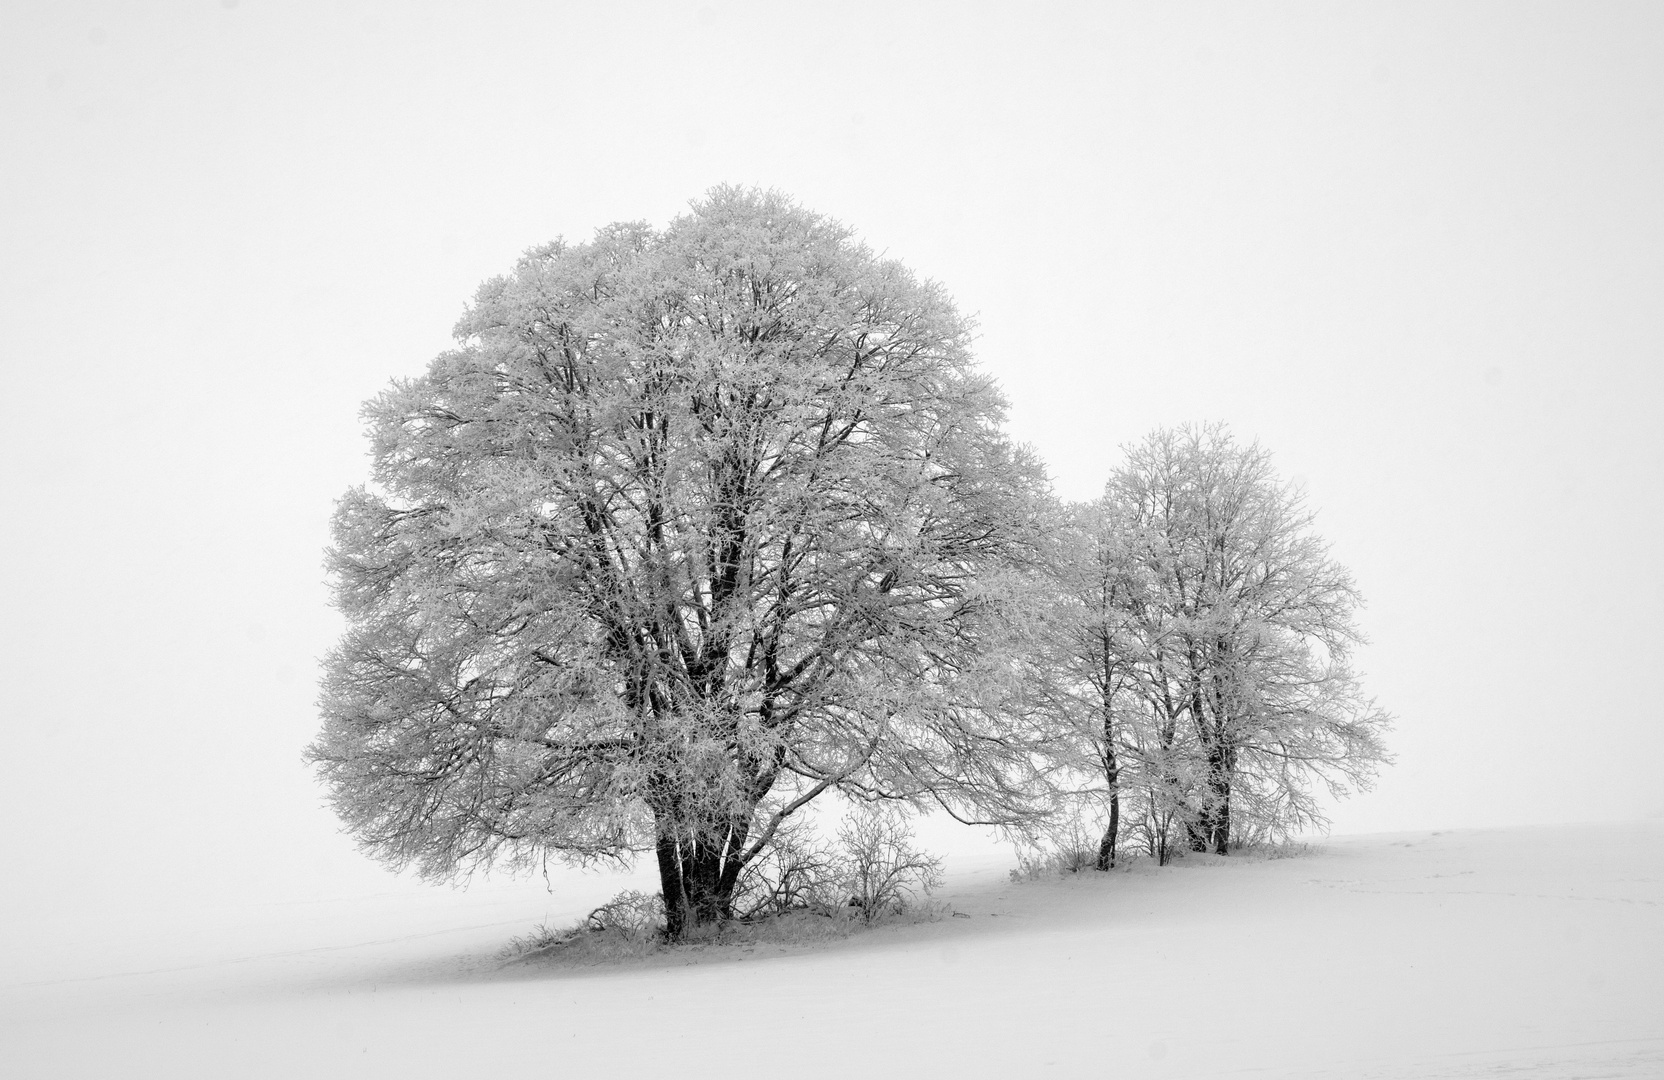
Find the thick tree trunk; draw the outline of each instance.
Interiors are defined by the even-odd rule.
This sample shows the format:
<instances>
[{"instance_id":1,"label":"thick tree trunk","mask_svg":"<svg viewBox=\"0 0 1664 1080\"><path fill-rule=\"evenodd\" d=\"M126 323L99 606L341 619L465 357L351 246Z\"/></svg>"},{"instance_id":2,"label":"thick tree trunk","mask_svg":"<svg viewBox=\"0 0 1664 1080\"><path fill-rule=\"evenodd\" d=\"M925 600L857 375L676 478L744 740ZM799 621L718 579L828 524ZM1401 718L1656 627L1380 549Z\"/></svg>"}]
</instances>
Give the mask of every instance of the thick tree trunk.
<instances>
[{"instance_id":1,"label":"thick tree trunk","mask_svg":"<svg viewBox=\"0 0 1664 1080\"><path fill-rule=\"evenodd\" d=\"M661 836L656 846L666 915L666 938L673 941L682 939L697 928L722 923L732 918L732 895L738 877L737 869L724 865L722 842L706 838Z\"/></svg>"},{"instance_id":2,"label":"thick tree trunk","mask_svg":"<svg viewBox=\"0 0 1664 1080\"><path fill-rule=\"evenodd\" d=\"M731 890L722 889L722 871L721 850L717 843L707 842L683 845L682 878L687 913L695 927L722 922L731 918Z\"/></svg>"}]
</instances>

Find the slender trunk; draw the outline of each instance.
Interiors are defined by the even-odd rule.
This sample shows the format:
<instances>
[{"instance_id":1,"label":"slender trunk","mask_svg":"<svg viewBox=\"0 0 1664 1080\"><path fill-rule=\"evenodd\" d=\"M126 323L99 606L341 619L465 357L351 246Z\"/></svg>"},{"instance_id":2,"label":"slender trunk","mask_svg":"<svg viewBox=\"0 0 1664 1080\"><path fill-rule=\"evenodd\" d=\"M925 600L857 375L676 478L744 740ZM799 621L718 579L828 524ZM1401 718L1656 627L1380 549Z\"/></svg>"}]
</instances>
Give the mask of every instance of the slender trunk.
<instances>
[{"instance_id":1,"label":"slender trunk","mask_svg":"<svg viewBox=\"0 0 1664 1080\"><path fill-rule=\"evenodd\" d=\"M1215 762L1218 750L1215 734L1211 728L1202 690L1202 669L1195 646L1191 645L1187 655L1189 665L1188 706L1198 739L1205 752L1208 770L1206 781L1208 790L1200 811L1186 823L1189 848L1196 853L1209 851L1214 826L1215 809L1211 800L1215 771Z\"/></svg>"},{"instance_id":2,"label":"slender trunk","mask_svg":"<svg viewBox=\"0 0 1664 1080\"><path fill-rule=\"evenodd\" d=\"M1231 813L1230 803L1236 756L1230 746L1233 730L1228 720L1233 714L1235 700L1229 680L1222 674L1232 670L1232 642L1228 637L1220 636L1215 643L1215 671L1211 695L1214 718L1214 740L1210 755L1210 779L1213 814L1211 837L1213 849L1220 855L1229 854Z\"/></svg>"},{"instance_id":3,"label":"slender trunk","mask_svg":"<svg viewBox=\"0 0 1664 1080\"><path fill-rule=\"evenodd\" d=\"M1159 829L1157 849L1158 865L1165 866L1170 860L1173 838L1172 833L1176 810L1183 802L1183 793L1179 790L1178 779L1174 774L1170 759L1176 738L1177 725L1183 706L1174 701L1165 677L1160 686L1163 712L1159 730L1159 760L1161 773L1158 785L1152 786L1152 794L1160 796L1163 801L1156 818ZM1158 650L1157 659L1161 663L1161 655Z\"/></svg>"},{"instance_id":4,"label":"slender trunk","mask_svg":"<svg viewBox=\"0 0 1664 1080\"><path fill-rule=\"evenodd\" d=\"M1113 745L1110 741L1106 746L1105 766L1106 782L1110 800L1109 820L1098 851L1097 870L1106 871L1115 867L1120 814L1119 768ZM1105 723L1106 735L1110 724L1106 717Z\"/></svg>"},{"instance_id":5,"label":"slender trunk","mask_svg":"<svg viewBox=\"0 0 1664 1080\"><path fill-rule=\"evenodd\" d=\"M1113 642L1107 628L1100 628L1099 653L1103 666L1103 679L1101 699L1102 729L1106 786L1110 796L1110 814L1106 830L1099 847L1096 866L1101 872L1114 868L1119 825L1120 807L1118 782L1119 770L1115 739L1113 704L1116 684Z\"/></svg>"},{"instance_id":6,"label":"slender trunk","mask_svg":"<svg viewBox=\"0 0 1664 1080\"><path fill-rule=\"evenodd\" d=\"M1118 834L1120 811L1119 789L1112 787L1110 797L1110 808L1108 824L1099 848L1097 860L1097 870L1106 871L1114 868L1116 861L1116 847Z\"/></svg>"}]
</instances>

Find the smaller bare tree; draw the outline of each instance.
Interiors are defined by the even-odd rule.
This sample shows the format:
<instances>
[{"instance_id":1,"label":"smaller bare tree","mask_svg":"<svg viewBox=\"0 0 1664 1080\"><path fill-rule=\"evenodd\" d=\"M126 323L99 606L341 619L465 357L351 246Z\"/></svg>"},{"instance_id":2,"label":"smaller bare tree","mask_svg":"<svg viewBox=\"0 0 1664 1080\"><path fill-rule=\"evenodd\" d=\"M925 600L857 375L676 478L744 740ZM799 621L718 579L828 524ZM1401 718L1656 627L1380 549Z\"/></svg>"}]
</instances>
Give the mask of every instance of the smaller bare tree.
<instances>
[{"instance_id":1,"label":"smaller bare tree","mask_svg":"<svg viewBox=\"0 0 1664 1080\"><path fill-rule=\"evenodd\" d=\"M882 804L860 804L838 830L851 904L868 923L886 914L896 914L941 884L941 861L912 847L912 831L897 811Z\"/></svg>"}]
</instances>

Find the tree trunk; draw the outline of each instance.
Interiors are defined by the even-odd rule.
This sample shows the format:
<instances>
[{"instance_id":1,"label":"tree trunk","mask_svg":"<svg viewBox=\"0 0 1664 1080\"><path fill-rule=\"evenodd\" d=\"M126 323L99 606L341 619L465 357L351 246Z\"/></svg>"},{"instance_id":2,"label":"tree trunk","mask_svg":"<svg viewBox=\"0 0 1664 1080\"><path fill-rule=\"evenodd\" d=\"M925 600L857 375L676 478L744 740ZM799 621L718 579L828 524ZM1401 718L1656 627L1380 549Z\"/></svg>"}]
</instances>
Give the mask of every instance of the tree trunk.
<instances>
[{"instance_id":1,"label":"tree trunk","mask_svg":"<svg viewBox=\"0 0 1664 1080\"><path fill-rule=\"evenodd\" d=\"M656 845L666 917L665 937L672 941L680 940L696 929L725 922L732 918L732 896L738 872L725 872L722 842L710 838L661 836Z\"/></svg>"},{"instance_id":2,"label":"tree trunk","mask_svg":"<svg viewBox=\"0 0 1664 1080\"><path fill-rule=\"evenodd\" d=\"M1208 749L1207 802L1205 808L1186 826L1190 849L1196 852L1210 852L1222 855L1228 854L1231 817L1230 805L1232 773L1230 760L1223 748L1216 745Z\"/></svg>"},{"instance_id":3,"label":"tree trunk","mask_svg":"<svg viewBox=\"0 0 1664 1080\"><path fill-rule=\"evenodd\" d=\"M1208 797L1213 794L1219 751L1217 738L1210 722L1203 695L1203 672L1196 648L1193 644L1187 652L1191 674L1189 686L1189 712L1199 741L1206 751ZM1215 809L1210 798L1205 800L1199 813L1185 823L1190 850L1194 852L1207 852L1210 848L1214 827Z\"/></svg>"},{"instance_id":4,"label":"tree trunk","mask_svg":"<svg viewBox=\"0 0 1664 1080\"><path fill-rule=\"evenodd\" d=\"M1190 850L1200 853L1214 853L1223 855L1228 853L1226 840L1229 826L1229 811L1226 805L1211 807L1198 816L1196 820L1187 825L1188 837ZM1210 795L1217 799L1219 789L1214 780L1209 778Z\"/></svg>"},{"instance_id":5,"label":"tree trunk","mask_svg":"<svg viewBox=\"0 0 1664 1080\"><path fill-rule=\"evenodd\" d=\"M1097 870L1106 871L1114 868L1116 860L1116 849L1120 812L1120 802L1118 790L1111 788L1109 821L1098 851Z\"/></svg>"},{"instance_id":6,"label":"tree trunk","mask_svg":"<svg viewBox=\"0 0 1664 1080\"><path fill-rule=\"evenodd\" d=\"M686 928L686 908L676 838L661 834L656 841L656 853L661 879L661 893L666 915L665 937L672 941L680 939Z\"/></svg>"},{"instance_id":7,"label":"tree trunk","mask_svg":"<svg viewBox=\"0 0 1664 1080\"><path fill-rule=\"evenodd\" d=\"M1114 644L1106 627L1100 630L1100 655L1104 666L1101 702L1105 778L1110 797L1110 814L1105 833L1100 844L1096 865L1099 872L1114 868L1115 863L1120 811L1119 788L1119 767L1116 752L1113 705L1115 689L1115 665L1111 658L1115 653Z\"/></svg>"},{"instance_id":8,"label":"tree trunk","mask_svg":"<svg viewBox=\"0 0 1664 1080\"><path fill-rule=\"evenodd\" d=\"M1213 777L1215 806L1212 837L1214 850L1221 855L1229 854L1231 827L1231 796L1234 763L1228 754L1223 754L1218 770Z\"/></svg>"},{"instance_id":9,"label":"tree trunk","mask_svg":"<svg viewBox=\"0 0 1664 1080\"><path fill-rule=\"evenodd\" d=\"M1106 713L1105 725L1106 739L1105 771L1107 787L1110 795L1110 810L1108 824L1100 845L1096 864L1099 871L1107 871L1115 866L1120 814L1119 782L1119 769L1113 742L1107 741L1111 735L1110 722Z\"/></svg>"},{"instance_id":10,"label":"tree trunk","mask_svg":"<svg viewBox=\"0 0 1664 1080\"><path fill-rule=\"evenodd\" d=\"M1186 826L1190 850L1197 852L1209 852L1224 855L1229 853L1231 775L1222 751L1210 748L1208 755L1208 770L1206 780L1206 805Z\"/></svg>"}]
</instances>

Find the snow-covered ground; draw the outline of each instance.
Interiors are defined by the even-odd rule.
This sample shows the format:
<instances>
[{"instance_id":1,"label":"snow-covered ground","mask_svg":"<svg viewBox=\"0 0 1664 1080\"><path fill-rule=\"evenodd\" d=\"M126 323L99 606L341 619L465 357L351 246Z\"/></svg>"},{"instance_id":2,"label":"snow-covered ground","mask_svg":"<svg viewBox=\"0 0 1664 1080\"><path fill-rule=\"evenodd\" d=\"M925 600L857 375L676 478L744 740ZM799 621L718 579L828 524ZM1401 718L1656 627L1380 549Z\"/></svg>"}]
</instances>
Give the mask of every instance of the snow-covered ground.
<instances>
[{"instance_id":1,"label":"snow-covered ground","mask_svg":"<svg viewBox=\"0 0 1664 1080\"><path fill-rule=\"evenodd\" d=\"M19 1077L638 1076L923 1077L1065 1075L1124 1077L1664 1077L1664 823L1471 830L1332 838L1298 859L1192 858L1177 866L1010 884L1011 856L989 853L951 861L943 898L968 917L885 928L826 946L687 951L604 968L496 964L495 950L542 918L568 922L599 896L643 879L589 880L548 894L542 881L457 890L394 888L381 895L172 913L88 926L11 951L0 989L0 1074Z\"/></svg>"}]
</instances>

